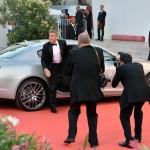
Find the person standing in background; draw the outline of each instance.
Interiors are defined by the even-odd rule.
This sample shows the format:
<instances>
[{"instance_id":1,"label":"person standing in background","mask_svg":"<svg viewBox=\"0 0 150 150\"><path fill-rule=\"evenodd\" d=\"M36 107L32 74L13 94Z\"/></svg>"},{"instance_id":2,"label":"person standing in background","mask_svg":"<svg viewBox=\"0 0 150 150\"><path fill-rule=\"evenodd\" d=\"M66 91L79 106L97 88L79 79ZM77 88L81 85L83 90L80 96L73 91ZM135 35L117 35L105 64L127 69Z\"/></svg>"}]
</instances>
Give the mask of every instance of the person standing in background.
<instances>
[{"instance_id":1,"label":"person standing in background","mask_svg":"<svg viewBox=\"0 0 150 150\"><path fill-rule=\"evenodd\" d=\"M83 32L83 14L82 10L81 10L79 5L77 5L76 10L77 10L75 18L76 26L77 30L77 34L76 35L78 39L78 35Z\"/></svg>"},{"instance_id":2,"label":"person standing in background","mask_svg":"<svg viewBox=\"0 0 150 150\"><path fill-rule=\"evenodd\" d=\"M65 9L65 13L67 17L68 20L70 16L68 10L69 9Z\"/></svg>"},{"instance_id":3,"label":"person standing in background","mask_svg":"<svg viewBox=\"0 0 150 150\"><path fill-rule=\"evenodd\" d=\"M100 5L100 11L98 15L97 24L98 31L97 29L98 33L98 39L97 40L103 41L104 39L104 29L105 25L106 11L104 11L104 5Z\"/></svg>"},{"instance_id":4,"label":"person standing in background","mask_svg":"<svg viewBox=\"0 0 150 150\"><path fill-rule=\"evenodd\" d=\"M86 14L87 18L86 16L87 22L87 31L91 39L92 39L92 33L93 23L92 10L92 6L89 4L88 3L86 10Z\"/></svg>"},{"instance_id":5,"label":"person standing in background","mask_svg":"<svg viewBox=\"0 0 150 150\"><path fill-rule=\"evenodd\" d=\"M67 28L67 39L70 39L75 40L76 38L76 32L75 19L73 18L72 17L69 21Z\"/></svg>"},{"instance_id":6,"label":"person standing in background","mask_svg":"<svg viewBox=\"0 0 150 150\"><path fill-rule=\"evenodd\" d=\"M61 14L62 12L61 17L60 27L61 31L61 37L64 39L66 39L67 35L67 31L68 19L68 14L66 14L66 10L64 8L62 11L61 9Z\"/></svg>"}]
</instances>

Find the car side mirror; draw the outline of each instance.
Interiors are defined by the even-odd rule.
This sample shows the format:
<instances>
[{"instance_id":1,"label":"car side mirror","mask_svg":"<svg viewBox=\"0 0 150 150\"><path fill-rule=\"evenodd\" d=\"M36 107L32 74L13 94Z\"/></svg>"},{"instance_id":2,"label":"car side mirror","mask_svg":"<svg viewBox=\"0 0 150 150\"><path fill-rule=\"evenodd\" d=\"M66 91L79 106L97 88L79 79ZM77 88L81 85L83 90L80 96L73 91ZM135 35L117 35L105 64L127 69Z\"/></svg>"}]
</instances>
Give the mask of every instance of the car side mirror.
<instances>
[{"instance_id":1,"label":"car side mirror","mask_svg":"<svg viewBox=\"0 0 150 150\"><path fill-rule=\"evenodd\" d=\"M40 57L41 59L42 55L42 50L38 50L37 53L38 57Z\"/></svg>"},{"instance_id":2,"label":"car side mirror","mask_svg":"<svg viewBox=\"0 0 150 150\"><path fill-rule=\"evenodd\" d=\"M114 61L118 60L117 59L114 55L113 60Z\"/></svg>"}]
</instances>

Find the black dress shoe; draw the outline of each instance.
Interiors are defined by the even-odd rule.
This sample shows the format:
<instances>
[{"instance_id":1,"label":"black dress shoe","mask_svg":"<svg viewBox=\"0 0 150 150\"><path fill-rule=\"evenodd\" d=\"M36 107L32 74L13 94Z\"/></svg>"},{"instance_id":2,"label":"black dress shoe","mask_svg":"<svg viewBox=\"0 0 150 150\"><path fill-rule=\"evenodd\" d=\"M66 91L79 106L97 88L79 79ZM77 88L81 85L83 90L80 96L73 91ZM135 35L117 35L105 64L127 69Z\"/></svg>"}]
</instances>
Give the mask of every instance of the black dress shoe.
<instances>
[{"instance_id":1,"label":"black dress shoe","mask_svg":"<svg viewBox=\"0 0 150 150\"><path fill-rule=\"evenodd\" d=\"M96 38L96 41L100 41L99 37L97 40Z\"/></svg>"},{"instance_id":2,"label":"black dress shoe","mask_svg":"<svg viewBox=\"0 0 150 150\"><path fill-rule=\"evenodd\" d=\"M68 138L63 142L66 144L70 144L76 141L75 140L75 139Z\"/></svg>"},{"instance_id":3,"label":"black dress shoe","mask_svg":"<svg viewBox=\"0 0 150 150\"><path fill-rule=\"evenodd\" d=\"M95 144L90 144L91 149L92 148L96 148L99 144L97 143Z\"/></svg>"},{"instance_id":4,"label":"black dress shoe","mask_svg":"<svg viewBox=\"0 0 150 150\"><path fill-rule=\"evenodd\" d=\"M129 144L131 143L126 141L124 142L117 143L120 145L118 146L129 148L135 148L131 145Z\"/></svg>"},{"instance_id":5,"label":"black dress shoe","mask_svg":"<svg viewBox=\"0 0 150 150\"><path fill-rule=\"evenodd\" d=\"M57 113L57 109L55 108L51 108L51 112L53 113Z\"/></svg>"}]
</instances>

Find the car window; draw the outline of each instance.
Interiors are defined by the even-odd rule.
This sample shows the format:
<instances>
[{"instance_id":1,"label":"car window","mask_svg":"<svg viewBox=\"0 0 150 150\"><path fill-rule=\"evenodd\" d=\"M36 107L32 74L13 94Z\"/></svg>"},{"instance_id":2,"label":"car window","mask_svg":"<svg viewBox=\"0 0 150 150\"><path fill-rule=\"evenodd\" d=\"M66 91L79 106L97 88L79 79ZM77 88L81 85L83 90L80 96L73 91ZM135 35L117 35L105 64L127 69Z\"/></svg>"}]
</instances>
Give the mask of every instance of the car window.
<instances>
[{"instance_id":1,"label":"car window","mask_svg":"<svg viewBox=\"0 0 150 150\"><path fill-rule=\"evenodd\" d=\"M68 45L69 52L70 50L74 50L78 48L78 45Z\"/></svg>"},{"instance_id":2,"label":"car window","mask_svg":"<svg viewBox=\"0 0 150 150\"><path fill-rule=\"evenodd\" d=\"M104 60L107 61L115 61L115 56L114 56L110 53L107 51L103 49L101 50L103 50ZM96 46L95 48L97 48Z\"/></svg>"},{"instance_id":3,"label":"car window","mask_svg":"<svg viewBox=\"0 0 150 150\"><path fill-rule=\"evenodd\" d=\"M115 59L115 57L110 53L105 50L103 50L104 57L105 61L114 61Z\"/></svg>"},{"instance_id":4,"label":"car window","mask_svg":"<svg viewBox=\"0 0 150 150\"><path fill-rule=\"evenodd\" d=\"M0 58L7 59L14 57L23 51L27 49L25 48L28 46L22 45L13 45L11 46L10 46L0 51Z\"/></svg>"}]
</instances>

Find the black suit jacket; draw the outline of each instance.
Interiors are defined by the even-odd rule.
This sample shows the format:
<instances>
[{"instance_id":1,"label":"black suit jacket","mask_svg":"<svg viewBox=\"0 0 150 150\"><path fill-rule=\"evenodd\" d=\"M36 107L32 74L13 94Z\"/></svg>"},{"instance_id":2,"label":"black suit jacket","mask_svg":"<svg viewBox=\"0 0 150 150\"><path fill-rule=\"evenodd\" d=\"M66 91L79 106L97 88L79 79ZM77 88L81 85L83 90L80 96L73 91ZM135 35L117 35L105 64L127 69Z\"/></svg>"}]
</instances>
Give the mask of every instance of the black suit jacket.
<instances>
[{"instance_id":1,"label":"black suit jacket","mask_svg":"<svg viewBox=\"0 0 150 150\"><path fill-rule=\"evenodd\" d=\"M48 43L47 41L47 43L43 45L42 55L41 60L41 62L43 69L48 68L50 71L52 66L53 60L53 51L52 46L49 41ZM60 48L62 58L62 62L63 64L66 58L67 58L68 52L68 47L65 40L58 40L58 41Z\"/></svg>"},{"instance_id":2,"label":"black suit jacket","mask_svg":"<svg viewBox=\"0 0 150 150\"><path fill-rule=\"evenodd\" d=\"M99 12L98 17L98 19L97 19L100 23L104 23L105 25L106 12L104 10L103 12Z\"/></svg>"},{"instance_id":3,"label":"black suit jacket","mask_svg":"<svg viewBox=\"0 0 150 150\"><path fill-rule=\"evenodd\" d=\"M73 28L73 25L69 23L67 27L67 39L71 39L75 40L76 38L76 34L75 30L76 30L74 26Z\"/></svg>"},{"instance_id":4,"label":"black suit jacket","mask_svg":"<svg viewBox=\"0 0 150 150\"><path fill-rule=\"evenodd\" d=\"M99 76L100 66L98 65L98 61L94 50L92 46L84 46L84 47L74 50L70 52L68 57L67 62L64 68L64 73L68 75L72 75L71 83L70 88L71 99L71 103L79 102L92 101L98 101L102 99L103 95L101 91L100 90L98 82ZM98 48L97 50L103 67L104 67L104 59L103 52L102 50ZM105 68L101 69L104 70L104 69Z\"/></svg>"},{"instance_id":5,"label":"black suit jacket","mask_svg":"<svg viewBox=\"0 0 150 150\"><path fill-rule=\"evenodd\" d=\"M112 86L115 87L121 82L124 88L120 101L120 103L121 107L125 107L129 105L128 104L132 102L134 103L139 102L143 102L149 99L149 89L147 85L146 84L144 72L143 67L141 64L137 63L130 63L121 65L116 69L116 73L114 77L112 82Z\"/></svg>"},{"instance_id":6,"label":"black suit jacket","mask_svg":"<svg viewBox=\"0 0 150 150\"><path fill-rule=\"evenodd\" d=\"M77 26L82 27L83 27L83 14L82 10L78 10L76 14L75 19Z\"/></svg>"}]
</instances>

